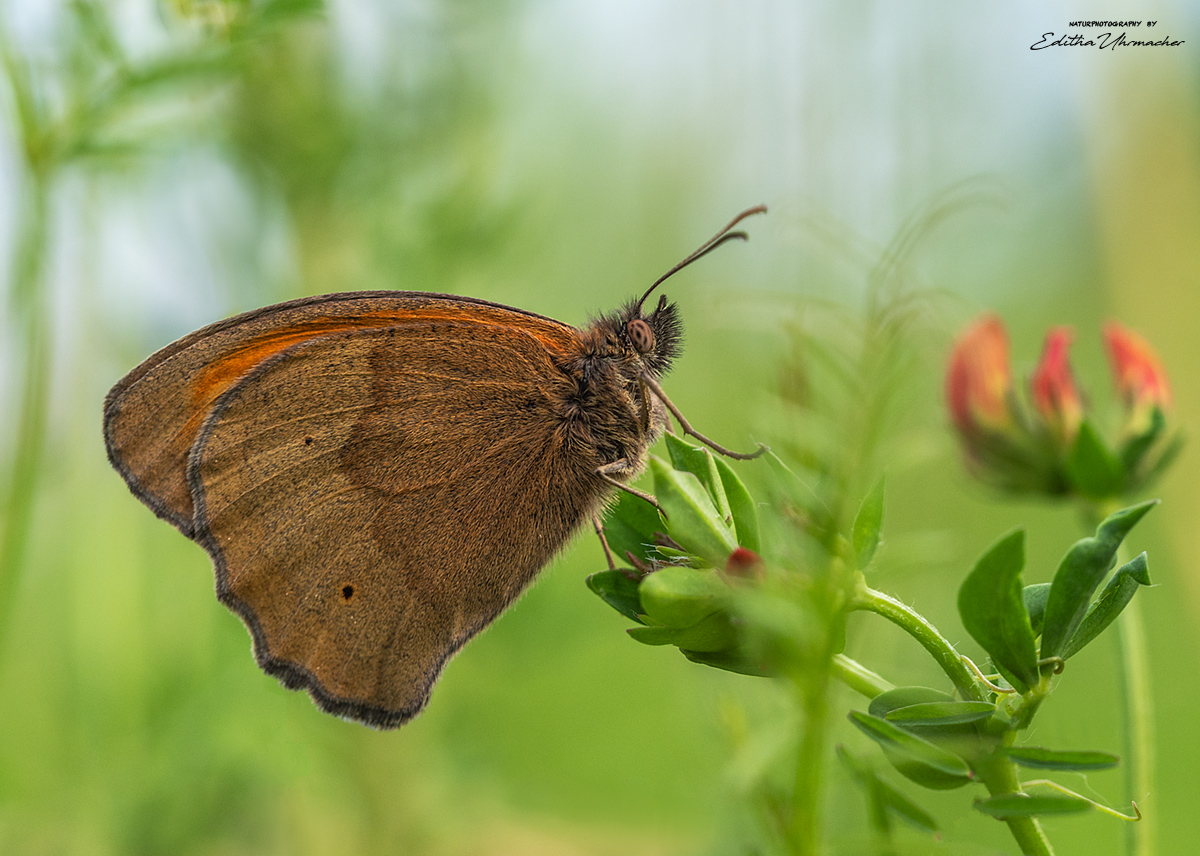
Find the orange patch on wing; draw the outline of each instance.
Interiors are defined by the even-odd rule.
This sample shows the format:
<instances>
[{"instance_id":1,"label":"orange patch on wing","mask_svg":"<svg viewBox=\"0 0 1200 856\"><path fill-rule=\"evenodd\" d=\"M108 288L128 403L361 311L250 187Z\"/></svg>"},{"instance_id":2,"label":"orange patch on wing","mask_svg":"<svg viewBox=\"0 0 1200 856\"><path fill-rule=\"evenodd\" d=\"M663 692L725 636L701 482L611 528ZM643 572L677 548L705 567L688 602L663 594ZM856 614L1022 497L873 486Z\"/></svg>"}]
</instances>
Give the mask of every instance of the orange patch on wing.
<instances>
[{"instance_id":1,"label":"orange patch on wing","mask_svg":"<svg viewBox=\"0 0 1200 856\"><path fill-rule=\"evenodd\" d=\"M418 323L460 323L518 330L532 337L550 352L560 355L569 352L578 333L571 328L495 307L480 305L446 306L438 303L413 307L403 312L370 312L347 316L318 316L295 325L265 332L245 340L215 359L197 376L192 385L192 413L179 432L177 444L185 456L201 425L217 398L263 361L301 342L327 335L353 330L374 329Z\"/></svg>"}]
</instances>

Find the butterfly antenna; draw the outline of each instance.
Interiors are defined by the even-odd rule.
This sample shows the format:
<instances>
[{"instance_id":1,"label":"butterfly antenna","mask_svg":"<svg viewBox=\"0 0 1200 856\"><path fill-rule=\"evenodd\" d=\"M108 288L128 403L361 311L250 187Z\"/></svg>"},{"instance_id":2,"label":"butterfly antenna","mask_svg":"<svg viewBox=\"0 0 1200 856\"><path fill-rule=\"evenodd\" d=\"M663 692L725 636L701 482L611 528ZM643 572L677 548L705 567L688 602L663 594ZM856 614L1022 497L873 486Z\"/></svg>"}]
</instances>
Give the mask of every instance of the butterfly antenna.
<instances>
[{"instance_id":1,"label":"butterfly antenna","mask_svg":"<svg viewBox=\"0 0 1200 856\"><path fill-rule=\"evenodd\" d=\"M682 269L706 255L728 241L733 240L748 240L748 234L742 231L730 231L741 221L755 214L766 213L768 206L760 204L742 211L710 239L656 280L649 288L638 302L637 307L639 313L644 302L655 289L663 282Z\"/></svg>"}]
</instances>

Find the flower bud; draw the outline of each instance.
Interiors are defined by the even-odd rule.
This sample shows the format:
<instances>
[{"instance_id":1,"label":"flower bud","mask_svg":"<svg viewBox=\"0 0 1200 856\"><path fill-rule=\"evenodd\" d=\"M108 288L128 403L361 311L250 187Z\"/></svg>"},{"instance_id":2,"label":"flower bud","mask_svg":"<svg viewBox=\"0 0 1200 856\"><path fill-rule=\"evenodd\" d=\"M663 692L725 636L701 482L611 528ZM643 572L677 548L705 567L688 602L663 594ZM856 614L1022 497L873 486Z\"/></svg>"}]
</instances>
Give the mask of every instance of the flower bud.
<instances>
[{"instance_id":1,"label":"flower bud","mask_svg":"<svg viewBox=\"0 0 1200 856\"><path fill-rule=\"evenodd\" d=\"M1012 409L1012 382L1007 335L1000 318L988 314L970 326L959 338L951 354L945 384L945 392L952 420L968 445L984 434L1009 432L1015 425Z\"/></svg>"},{"instance_id":2,"label":"flower bud","mask_svg":"<svg viewBox=\"0 0 1200 856\"><path fill-rule=\"evenodd\" d=\"M1151 346L1140 336L1116 322L1110 322L1105 326L1104 333L1116 389L1123 402L1126 412L1124 435L1140 435L1151 429L1156 408L1165 416L1170 412L1172 400L1168 380L1160 360Z\"/></svg>"},{"instance_id":3,"label":"flower bud","mask_svg":"<svg viewBox=\"0 0 1200 856\"><path fill-rule=\"evenodd\" d=\"M1030 391L1033 404L1050 430L1056 443L1060 448L1068 449L1074 442L1084 417L1084 406L1076 386L1068 358L1068 352L1073 336L1071 329L1066 327L1054 327L1047 334L1041 359L1030 381Z\"/></svg>"}]
</instances>

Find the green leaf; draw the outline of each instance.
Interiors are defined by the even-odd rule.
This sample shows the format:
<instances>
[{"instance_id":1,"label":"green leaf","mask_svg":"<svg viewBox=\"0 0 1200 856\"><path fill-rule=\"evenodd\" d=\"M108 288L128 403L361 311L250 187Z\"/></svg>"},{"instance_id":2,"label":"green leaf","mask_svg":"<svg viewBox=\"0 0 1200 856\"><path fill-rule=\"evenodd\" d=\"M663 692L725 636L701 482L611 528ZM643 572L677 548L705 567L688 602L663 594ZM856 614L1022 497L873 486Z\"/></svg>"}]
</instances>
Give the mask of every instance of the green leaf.
<instances>
[{"instance_id":1,"label":"green leaf","mask_svg":"<svg viewBox=\"0 0 1200 856\"><path fill-rule=\"evenodd\" d=\"M741 480L723 460L716 458L715 462L728 502L735 527L738 544L757 553L761 552L760 535L756 504Z\"/></svg>"},{"instance_id":2,"label":"green leaf","mask_svg":"<svg viewBox=\"0 0 1200 856\"><path fill-rule=\"evenodd\" d=\"M638 594L644 613L656 622L669 627L680 628L690 627L709 615L719 610L729 602L730 587L713 569L701 570L679 567L667 567L643 577L638 588Z\"/></svg>"},{"instance_id":3,"label":"green leaf","mask_svg":"<svg viewBox=\"0 0 1200 856\"><path fill-rule=\"evenodd\" d=\"M1066 462L1066 470L1069 481L1084 495L1099 499L1115 496L1121 492L1124 480L1124 470L1121 464L1099 436L1089 420L1085 419L1082 423L1077 437Z\"/></svg>"},{"instance_id":4,"label":"green leaf","mask_svg":"<svg viewBox=\"0 0 1200 856\"><path fill-rule=\"evenodd\" d=\"M743 675L752 676L770 677L778 674L765 663L750 658L741 649L733 648L712 652L705 652L681 649L681 653L689 660L695 663Z\"/></svg>"},{"instance_id":5,"label":"green leaf","mask_svg":"<svg viewBox=\"0 0 1200 856\"><path fill-rule=\"evenodd\" d=\"M1027 746L1023 747L1009 747L1004 750L1005 754L1022 767L1067 771L1097 771L1115 767L1119 762L1119 756L1097 751L1065 751L1053 750L1037 747Z\"/></svg>"},{"instance_id":6,"label":"green leaf","mask_svg":"<svg viewBox=\"0 0 1200 856\"><path fill-rule=\"evenodd\" d=\"M621 614L640 624L645 624L642 617L643 611L638 597L639 583L629 575L634 572L619 570L610 570L590 575L586 580L588 587L602 599Z\"/></svg>"},{"instance_id":7,"label":"green leaf","mask_svg":"<svg viewBox=\"0 0 1200 856\"><path fill-rule=\"evenodd\" d=\"M1148 569L1147 553L1143 552L1120 568L1114 575L1099 597L1092 603L1069 642L1065 645L1061 657L1068 659L1088 644L1112 623L1133 597L1139 587L1151 585Z\"/></svg>"},{"instance_id":8,"label":"green leaf","mask_svg":"<svg viewBox=\"0 0 1200 856\"><path fill-rule=\"evenodd\" d=\"M914 704L892 710L885 715L886 720L901 726L920 725L954 725L974 722L989 718L996 710L995 705L985 702L940 701Z\"/></svg>"},{"instance_id":9,"label":"green leaf","mask_svg":"<svg viewBox=\"0 0 1200 856\"><path fill-rule=\"evenodd\" d=\"M654 479L656 498L666 513L668 533L673 540L693 554L702 558L715 567L723 567L727 558L738 546L731 528L717 511L707 491L695 475L673 469L660 458L650 457L650 466Z\"/></svg>"},{"instance_id":10,"label":"green leaf","mask_svg":"<svg viewBox=\"0 0 1200 856\"><path fill-rule=\"evenodd\" d=\"M855 553L857 568L862 569L869 565L881 541L881 533L884 506L885 476L880 476L861 504L852 526L852 545Z\"/></svg>"},{"instance_id":11,"label":"green leaf","mask_svg":"<svg viewBox=\"0 0 1200 856\"><path fill-rule=\"evenodd\" d=\"M1025 561L1023 530L1018 529L997 541L978 561L961 586L958 595L958 607L964 627L997 664L1005 669L1015 680L1014 687L1022 693L1038 682L1037 654L1033 631L1022 598L1021 572Z\"/></svg>"},{"instance_id":12,"label":"green leaf","mask_svg":"<svg viewBox=\"0 0 1200 856\"><path fill-rule=\"evenodd\" d=\"M944 703L954 701L953 696L934 689L916 686L895 688L875 696L870 702L868 708L870 715L880 718L885 718L891 711L919 704L932 703Z\"/></svg>"},{"instance_id":13,"label":"green leaf","mask_svg":"<svg viewBox=\"0 0 1200 856\"><path fill-rule=\"evenodd\" d=\"M893 815L922 831L936 833L938 829L935 819L889 783L880 778L871 765L854 756L839 744L834 748L838 757L851 773L855 780L866 792L872 825L881 831L890 829L888 818Z\"/></svg>"},{"instance_id":14,"label":"green leaf","mask_svg":"<svg viewBox=\"0 0 1200 856\"><path fill-rule=\"evenodd\" d=\"M1042 637L1041 656L1045 658L1060 656L1084 617L1092 595L1114 560L1118 547L1132 528L1159 500L1152 500L1114 512L1097 527L1095 536L1082 539L1072 546L1064 557L1055 575L1047 601Z\"/></svg>"},{"instance_id":15,"label":"green leaf","mask_svg":"<svg viewBox=\"0 0 1200 856\"><path fill-rule=\"evenodd\" d=\"M1031 627L1035 636L1040 635L1042 630L1046 602L1051 587L1051 583L1040 583L1025 586L1022 593L1023 602L1030 619Z\"/></svg>"},{"instance_id":16,"label":"green leaf","mask_svg":"<svg viewBox=\"0 0 1200 856\"><path fill-rule=\"evenodd\" d=\"M731 512L722 481L716 466L715 459L708 449L690 445L673 434L667 434L664 439L672 465L677 470L688 472L696 476L708 493L719 516L724 520L731 518Z\"/></svg>"},{"instance_id":17,"label":"green leaf","mask_svg":"<svg viewBox=\"0 0 1200 856\"><path fill-rule=\"evenodd\" d=\"M720 651L733 647L736 643L736 633L726 613L715 613L687 628L676 628L657 626L648 626L629 628L626 632L634 639L644 644L657 646L671 645L691 651L706 652Z\"/></svg>"},{"instance_id":18,"label":"green leaf","mask_svg":"<svg viewBox=\"0 0 1200 856\"><path fill-rule=\"evenodd\" d=\"M853 710L849 715L852 722L862 731L882 746L889 760L900 773L918 784L931 789L947 789L959 787L971 782L971 773L968 765L962 758L884 720Z\"/></svg>"},{"instance_id":19,"label":"green leaf","mask_svg":"<svg viewBox=\"0 0 1200 856\"><path fill-rule=\"evenodd\" d=\"M1093 803L1081 798L1064 794L1044 795L1007 794L976 802L974 806L978 811L1000 820L1006 820L1012 818L1079 813L1093 809Z\"/></svg>"},{"instance_id":20,"label":"green leaf","mask_svg":"<svg viewBox=\"0 0 1200 856\"><path fill-rule=\"evenodd\" d=\"M606 539L617 560L623 561L627 551L641 560L647 562L658 556L654 541L655 532L665 532L666 527L655 508L648 502L624 491L619 491L615 503L606 516L603 523Z\"/></svg>"}]
</instances>

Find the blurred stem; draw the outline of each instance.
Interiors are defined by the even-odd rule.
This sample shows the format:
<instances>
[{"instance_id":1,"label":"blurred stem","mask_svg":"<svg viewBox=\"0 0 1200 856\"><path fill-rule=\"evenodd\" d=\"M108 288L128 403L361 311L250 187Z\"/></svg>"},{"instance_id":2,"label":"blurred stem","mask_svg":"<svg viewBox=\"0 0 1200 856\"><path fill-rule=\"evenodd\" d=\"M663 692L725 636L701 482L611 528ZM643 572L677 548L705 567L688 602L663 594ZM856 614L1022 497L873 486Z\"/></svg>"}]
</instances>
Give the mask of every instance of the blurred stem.
<instances>
[{"instance_id":1,"label":"blurred stem","mask_svg":"<svg viewBox=\"0 0 1200 856\"><path fill-rule=\"evenodd\" d=\"M1116 620L1119 659L1118 675L1122 705L1123 750L1126 797L1133 804L1153 791L1155 742L1148 658L1144 625L1139 598L1133 597ZM1153 813L1146 813L1138 823L1126 824L1125 849L1128 856L1154 856L1156 849L1156 831ZM1116 500L1085 506L1085 521L1093 531L1105 517L1120 509L1122 504ZM1116 568L1129 560L1129 549L1123 542L1117 550Z\"/></svg>"},{"instance_id":2,"label":"blurred stem","mask_svg":"<svg viewBox=\"0 0 1200 856\"><path fill-rule=\"evenodd\" d=\"M851 603L851 609L873 612L891 621L910 635L924 647L948 676L964 700L971 701L983 701L987 700L970 669L965 665L957 650L930 622L914 610L888 595L860 584Z\"/></svg>"},{"instance_id":3,"label":"blurred stem","mask_svg":"<svg viewBox=\"0 0 1200 856\"><path fill-rule=\"evenodd\" d=\"M1015 764L1002 754L994 754L972 765L976 774L992 796L1022 793ZM1013 817L1005 821L1024 856L1053 856L1054 851L1035 817Z\"/></svg>"},{"instance_id":4,"label":"blurred stem","mask_svg":"<svg viewBox=\"0 0 1200 856\"><path fill-rule=\"evenodd\" d=\"M35 169L29 177L24 208L18 213L19 229L9 295L18 339L24 346L24 376L16 392L17 430L3 505L3 528L0 532L0 647L6 638L21 568L25 560L35 502L36 489L42 467L47 425L51 355L48 301L41 284L44 269L47 236L48 180Z\"/></svg>"},{"instance_id":5,"label":"blurred stem","mask_svg":"<svg viewBox=\"0 0 1200 856\"><path fill-rule=\"evenodd\" d=\"M1144 625L1139 598L1133 597L1117 619L1117 636L1121 665L1119 672L1122 698L1126 790L1128 801L1135 803L1151 792L1154 778L1154 741L1153 716ZM1126 825L1126 852L1132 856L1152 856L1155 852L1155 827L1152 812L1143 816L1141 822ZM1123 546L1118 552L1118 567L1127 560L1127 551Z\"/></svg>"},{"instance_id":6,"label":"blurred stem","mask_svg":"<svg viewBox=\"0 0 1200 856\"><path fill-rule=\"evenodd\" d=\"M832 658L831 667L831 675L853 690L870 699L895 688L893 684L856 661L841 654L837 654Z\"/></svg>"},{"instance_id":7,"label":"blurred stem","mask_svg":"<svg viewBox=\"0 0 1200 856\"><path fill-rule=\"evenodd\" d=\"M820 797L824 766L828 718L828 674L823 673L798 685L799 700L804 714L803 730L797 758L796 780L793 795L793 811L791 832L792 853L796 856L816 856L820 851L819 825L820 817Z\"/></svg>"}]
</instances>

